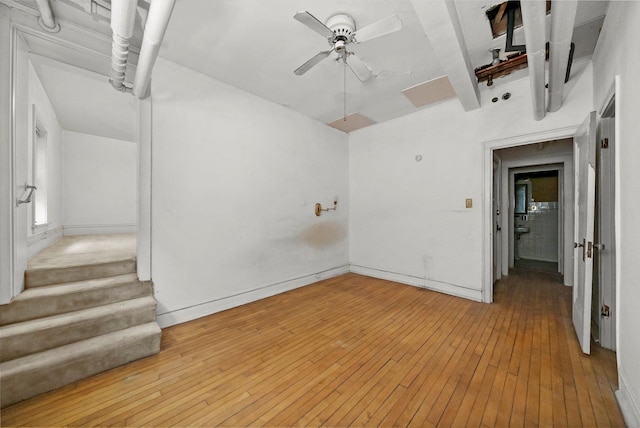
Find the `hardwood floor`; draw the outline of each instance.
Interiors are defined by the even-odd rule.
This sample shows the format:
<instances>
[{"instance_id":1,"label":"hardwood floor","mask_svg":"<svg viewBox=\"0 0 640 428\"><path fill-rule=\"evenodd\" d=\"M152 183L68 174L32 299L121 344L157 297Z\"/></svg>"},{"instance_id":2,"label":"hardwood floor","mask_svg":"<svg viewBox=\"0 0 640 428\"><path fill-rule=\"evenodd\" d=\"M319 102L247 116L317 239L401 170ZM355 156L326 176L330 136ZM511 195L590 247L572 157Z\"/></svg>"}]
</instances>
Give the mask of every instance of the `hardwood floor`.
<instances>
[{"instance_id":1,"label":"hardwood floor","mask_svg":"<svg viewBox=\"0 0 640 428\"><path fill-rule=\"evenodd\" d=\"M556 274L516 271L495 286L495 304L487 305L395 283L349 274L164 330L161 353L1 410L3 426L320 426L624 426L613 392L618 388L614 353L595 346L591 356L582 355L570 321L571 288L563 286Z\"/></svg>"}]
</instances>

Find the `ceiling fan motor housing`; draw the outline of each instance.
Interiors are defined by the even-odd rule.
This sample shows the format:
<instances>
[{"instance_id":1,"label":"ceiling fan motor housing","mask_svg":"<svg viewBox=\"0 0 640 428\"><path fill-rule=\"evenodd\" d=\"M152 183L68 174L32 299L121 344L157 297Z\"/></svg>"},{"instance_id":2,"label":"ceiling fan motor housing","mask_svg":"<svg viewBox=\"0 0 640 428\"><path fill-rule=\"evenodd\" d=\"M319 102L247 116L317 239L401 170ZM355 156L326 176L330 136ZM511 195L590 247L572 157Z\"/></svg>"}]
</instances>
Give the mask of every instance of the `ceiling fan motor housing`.
<instances>
[{"instance_id":1,"label":"ceiling fan motor housing","mask_svg":"<svg viewBox=\"0 0 640 428\"><path fill-rule=\"evenodd\" d=\"M337 37L343 36L348 42L355 31L355 23L352 17L346 14L337 14L332 16L327 20L326 25L328 28L332 30Z\"/></svg>"}]
</instances>

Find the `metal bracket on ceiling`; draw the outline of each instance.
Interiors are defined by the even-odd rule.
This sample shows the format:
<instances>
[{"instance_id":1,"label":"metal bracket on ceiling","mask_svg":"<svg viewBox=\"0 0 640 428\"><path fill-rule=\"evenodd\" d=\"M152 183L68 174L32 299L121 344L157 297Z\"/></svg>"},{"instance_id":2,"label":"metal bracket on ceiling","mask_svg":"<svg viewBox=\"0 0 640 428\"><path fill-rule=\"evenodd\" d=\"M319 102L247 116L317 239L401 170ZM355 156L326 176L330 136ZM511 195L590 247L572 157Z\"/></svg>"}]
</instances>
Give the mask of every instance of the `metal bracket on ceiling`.
<instances>
[{"instance_id":1,"label":"metal bracket on ceiling","mask_svg":"<svg viewBox=\"0 0 640 428\"><path fill-rule=\"evenodd\" d=\"M516 9L519 5L519 2L509 1L507 7L507 24L506 35L505 52L519 52L526 53L526 45L513 45L513 34L515 26L515 13Z\"/></svg>"}]
</instances>

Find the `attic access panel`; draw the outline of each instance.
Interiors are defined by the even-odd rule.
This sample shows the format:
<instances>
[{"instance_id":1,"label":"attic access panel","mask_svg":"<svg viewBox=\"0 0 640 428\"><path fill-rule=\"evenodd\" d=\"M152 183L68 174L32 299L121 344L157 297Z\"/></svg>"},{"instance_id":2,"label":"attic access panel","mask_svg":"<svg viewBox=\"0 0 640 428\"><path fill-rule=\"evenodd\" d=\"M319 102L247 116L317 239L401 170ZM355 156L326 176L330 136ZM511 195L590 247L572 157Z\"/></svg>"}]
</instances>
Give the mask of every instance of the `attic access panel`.
<instances>
[{"instance_id":1,"label":"attic access panel","mask_svg":"<svg viewBox=\"0 0 640 428\"><path fill-rule=\"evenodd\" d=\"M515 0L511 0L496 5L487 10L486 14L489 21L494 39L506 34L507 30L508 14L512 11L514 18L514 29L517 28L522 27L522 16L520 4L520 1ZM551 0L546 0L546 13L549 14L551 9Z\"/></svg>"}]
</instances>

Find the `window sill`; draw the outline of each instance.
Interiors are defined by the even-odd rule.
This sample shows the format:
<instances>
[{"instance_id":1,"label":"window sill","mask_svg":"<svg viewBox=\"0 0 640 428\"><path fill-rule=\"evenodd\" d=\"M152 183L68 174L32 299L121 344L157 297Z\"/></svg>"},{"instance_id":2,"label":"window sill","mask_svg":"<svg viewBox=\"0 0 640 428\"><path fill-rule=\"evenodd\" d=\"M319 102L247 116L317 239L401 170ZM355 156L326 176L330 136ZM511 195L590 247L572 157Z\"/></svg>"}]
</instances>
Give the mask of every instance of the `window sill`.
<instances>
[{"instance_id":1,"label":"window sill","mask_svg":"<svg viewBox=\"0 0 640 428\"><path fill-rule=\"evenodd\" d=\"M39 233L41 233L47 230L49 225L50 225L50 222L45 222L47 223L36 223L32 225L32 231L34 234Z\"/></svg>"}]
</instances>

